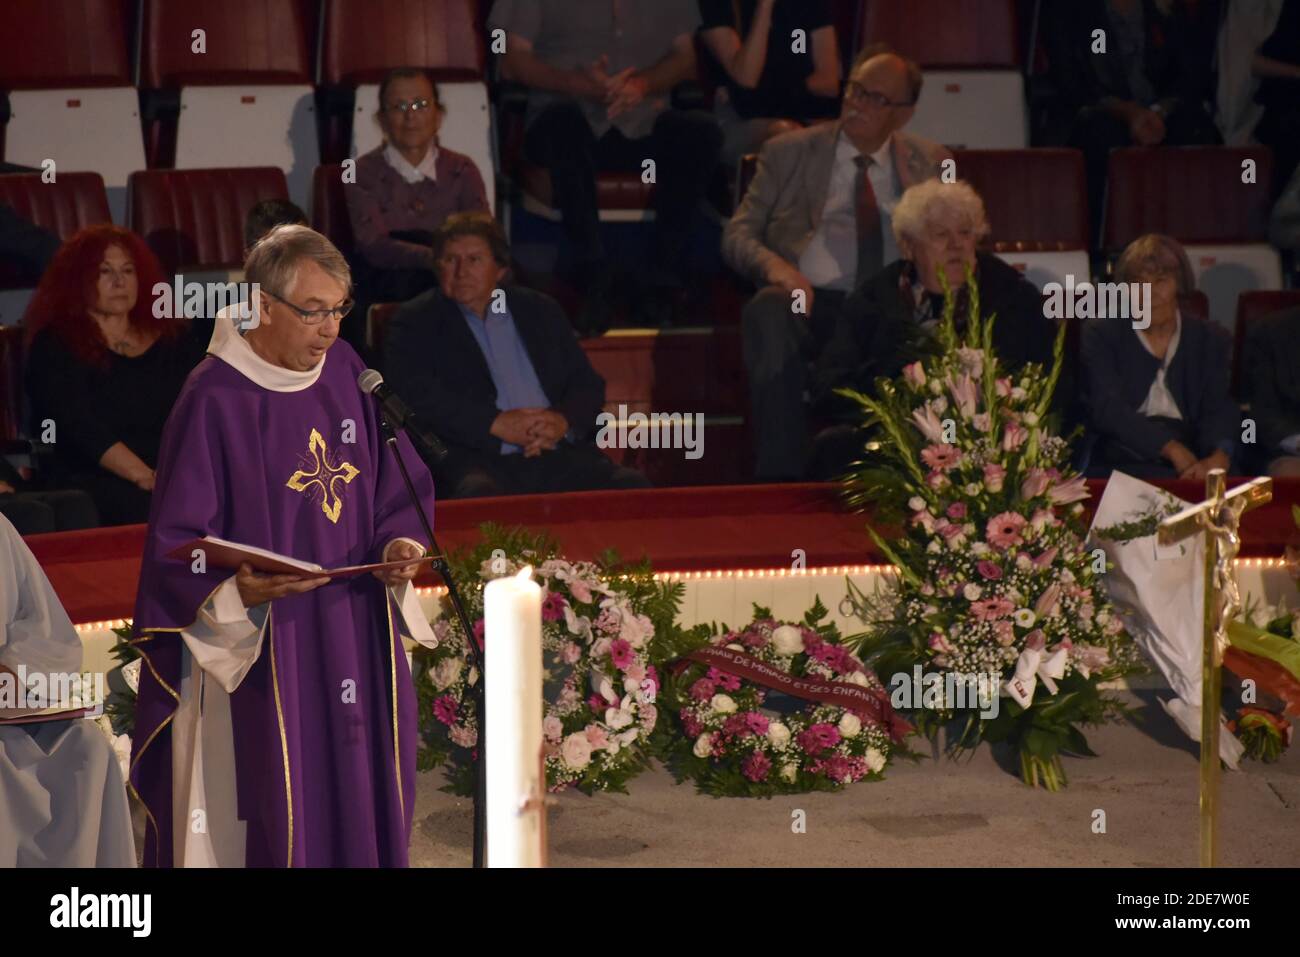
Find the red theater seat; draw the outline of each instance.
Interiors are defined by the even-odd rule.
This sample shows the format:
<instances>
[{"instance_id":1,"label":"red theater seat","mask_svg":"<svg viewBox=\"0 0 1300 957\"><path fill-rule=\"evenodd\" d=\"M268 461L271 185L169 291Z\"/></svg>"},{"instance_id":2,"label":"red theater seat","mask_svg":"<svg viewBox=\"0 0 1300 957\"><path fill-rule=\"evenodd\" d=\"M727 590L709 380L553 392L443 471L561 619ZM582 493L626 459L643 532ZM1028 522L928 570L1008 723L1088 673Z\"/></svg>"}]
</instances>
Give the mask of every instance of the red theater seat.
<instances>
[{"instance_id":1,"label":"red theater seat","mask_svg":"<svg viewBox=\"0 0 1300 957\"><path fill-rule=\"evenodd\" d=\"M0 176L0 204L11 206L20 217L55 234L65 240L84 226L111 221L107 196L103 180L98 173L62 173L51 183L42 182L41 174L13 174ZM0 289L18 289L19 283L6 264L0 261Z\"/></svg>"},{"instance_id":2,"label":"red theater seat","mask_svg":"<svg viewBox=\"0 0 1300 957\"><path fill-rule=\"evenodd\" d=\"M289 177L290 195L301 205L307 204L311 174L319 159L309 42L312 5L304 0L188 0L184 3L142 0L140 83L155 106L149 129L150 165L195 168L276 165Z\"/></svg>"},{"instance_id":3,"label":"red theater seat","mask_svg":"<svg viewBox=\"0 0 1300 957\"><path fill-rule=\"evenodd\" d=\"M1140 235L1153 232L1170 235L1184 245L1200 288L1208 294L1211 319L1231 331L1239 294L1248 290L1281 288L1282 273L1279 253L1267 243L1273 162L1271 151L1264 147L1212 147L1124 148L1110 152L1103 238L1104 249L1115 255ZM1253 162L1254 182L1243 182L1245 164Z\"/></svg>"},{"instance_id":4,"label":"red theater seat","mask_svg":"<svg viewBox=\"0 0 1300 957\"><path fill-rule=\"evenodd\" d=\"M276 167L252 168L142 171L132 174L130 182L130 228L141 234L169 271L239 269L243 262L243 225L249 209L259 200L289 197L284 172Z\"/></svg>"},{"instance_id":5,"label":"red theater seat","mask_svg":"<svg viewBox=\"0 0 1300 957\"><path fill-rule=\"evenodd\" d=\"M345 186L342 180L342 164L323 164L316 169L313 179L311 218L313 228L329 238L342 253L351 256L354 241L351 224L346 205Z\"/></svg>"},{"instance_id":6,"label":"red theater seat","mask_svg":"<svg viewBox=\"0 0 1300 957\"><path fill-rule=\"evenodd\" d=\"M1017 148L1027 146L1027 125L1016 0L875 0L867 3L862 21L862 46L882 42L917 61L926 73L922 94L908 130L954 147L975 148Z\"/></svg>"},{"instance_id":7,"label":"red theater seat","mask_svg":"<svg viewBox=\"0 0 1300 957\"><path fill-rule=\"evenodd\" d=\"M438 86L445 113L438 142L473 159L483 177L489 201L495 201L494 155L486 78L486 50L474 0L324 0L319 82L326 88L345 88L342 101L351 103L351 115L332 113L326 117L327 156L336 157L366 153L380 144L383 138L375 116L378 105L378 84L389 69L404 66L428 69Z\"/></svg>"},{"instance_id":8,"label":"red theater seat","mask_svg":"<svg viewBox=\"0 0 1300 957\"><path fill-rule=\"evenodd\" d=\"M1082 152L1070 149L1045 148L1013 150L956 150L956 177L969 181L984 200L991 227L989 247L1002 258L1016 267L1041 288L1048 282L1066 283L1066 275L1073 275L1076 283L1089 278L1089 230L1085 170Z\"/></svg>"},{"instance_id":9,"label":"red theater seat","mask_svg":"<svg viewBox=\"0 0 1300 957\"><path fill-rule=\"evenodd\" d=\"M144 165L136 91L132 87L127 35L129 4L124 0L6 0L0 10L0 93L9 96L10 118L0 130L0 156L12 163L40 168L47 159L54 160L57 174L94 170L102 175L110 191L111 207L120 219L125 209L125 186L128 173Z\"/></svg>"},{"instance_id":10,"label":"red theater seat","mask_svg":"<svg viewBox=\"0 0 1300 957\"><path fill-rule=\"evenodd\" d=\"M1247 399L1245 384L1242 380L1244 356L1244 346L1252 323L1271 314L1300 306L1300 290L1245 291L1238 298L1234 334L1234 355L1232 379L1232 390L1234 395L1241 399Z\"/></svg>"}]
</instances>

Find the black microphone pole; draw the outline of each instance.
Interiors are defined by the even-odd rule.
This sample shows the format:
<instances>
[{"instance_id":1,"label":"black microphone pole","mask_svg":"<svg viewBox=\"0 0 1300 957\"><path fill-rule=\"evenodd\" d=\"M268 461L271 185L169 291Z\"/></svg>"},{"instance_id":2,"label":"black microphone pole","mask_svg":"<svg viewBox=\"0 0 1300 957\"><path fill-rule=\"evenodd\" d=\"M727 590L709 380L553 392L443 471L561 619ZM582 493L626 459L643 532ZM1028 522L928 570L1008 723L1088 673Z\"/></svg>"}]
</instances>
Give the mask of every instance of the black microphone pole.
<instances>
[{"instance_id":1,"label":"black microphone pole","mask_svg":"<svg viewBox=\"0 0 1300 957\"><path fill-rule=\"evenodd\" d=\"M477 760L475 764L475 780L472 804L473 808L473 827L472 852L473 868L485 867L486 760L485 756L486 730L485 684L486 678L482 654L477 645L470 621L444 553L439 546L401 455L396 432L385 413L381 411L380 420L386 443L392 451L410 498L435 557L431 564L438 571L447 587L450 600L462 627L472 667L477 667L479 678L473 690L478 720Z\"/></svg>"}]
</instances>

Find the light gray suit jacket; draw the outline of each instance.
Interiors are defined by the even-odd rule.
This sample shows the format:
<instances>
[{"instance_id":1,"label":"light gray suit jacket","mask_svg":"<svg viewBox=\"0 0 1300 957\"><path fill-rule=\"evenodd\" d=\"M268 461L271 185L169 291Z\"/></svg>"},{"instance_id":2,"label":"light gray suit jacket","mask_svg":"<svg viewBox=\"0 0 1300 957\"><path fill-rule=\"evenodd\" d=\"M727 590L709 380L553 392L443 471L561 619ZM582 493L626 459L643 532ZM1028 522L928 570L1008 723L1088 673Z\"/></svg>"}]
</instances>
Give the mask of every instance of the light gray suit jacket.
<instances>
[{"instance_id":1,"label":"light gray suit jacket","mask_svg":"<svg viewBox=\"0 0 1300 957\"><path fill-rule=\"evenodd\" d=\"M757 171L741 203L723 231L722 254L730 266L759 285L766 284L765 269L777 258L796 264L819 225L828 191L840 123L821 124L777 136L765 143L759 155ZM900 192L914 184L939 175L941 162L953 155L941 145L901 130L894 132L892 142L895 177Z\"/></svg>"}]
</instances>

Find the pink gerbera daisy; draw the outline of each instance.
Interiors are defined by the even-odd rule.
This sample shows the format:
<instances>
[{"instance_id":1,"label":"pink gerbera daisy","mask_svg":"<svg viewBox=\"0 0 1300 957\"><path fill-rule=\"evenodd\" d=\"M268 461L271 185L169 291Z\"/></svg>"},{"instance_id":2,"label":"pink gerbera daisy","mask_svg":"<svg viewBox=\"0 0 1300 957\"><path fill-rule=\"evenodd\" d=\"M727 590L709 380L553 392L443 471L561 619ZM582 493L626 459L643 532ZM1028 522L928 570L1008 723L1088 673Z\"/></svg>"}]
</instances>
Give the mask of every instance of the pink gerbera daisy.
<instances>
[{"instance_id":1,"label":"pink gerbera daisy","mask_svg":"<svg viewBox=\"0 0 1300 957\"><path fill-rule=\"evenodd\" d=\"M1005 512L990 518L986 526L986 537L988 542L997 548L1006 549L1023 543L1020 533L1027 522L1023 516L1013 512Z\"/></svg>"},{"instance_id":2,"label":"pink gerbera daisy","mask_svg":"<svg viewBox=\"0 0 1300 957\"><path fill-rule=\"evenodd\" d=\"M925 448L921 453L922 461L931 468L936 470L945 471L957 465L961 459L961 453L955 446L948 444L934 444Z\"/></svg>"}]
</instances>

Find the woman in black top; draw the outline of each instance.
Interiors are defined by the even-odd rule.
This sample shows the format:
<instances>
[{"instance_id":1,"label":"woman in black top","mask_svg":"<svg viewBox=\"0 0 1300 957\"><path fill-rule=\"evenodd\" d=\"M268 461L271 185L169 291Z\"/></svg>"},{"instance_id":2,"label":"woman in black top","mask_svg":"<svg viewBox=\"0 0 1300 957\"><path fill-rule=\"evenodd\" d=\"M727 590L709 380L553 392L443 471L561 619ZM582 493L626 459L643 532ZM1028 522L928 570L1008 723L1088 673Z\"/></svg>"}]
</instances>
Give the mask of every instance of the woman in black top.
<instances>
[{"instance_id":1,"label":"woman in black top","mask_svg":"<svg viewBox=\"0 0 1300 957\"><path fill-rule=\"evenodd\" d=\"M699 0L701 16L700 39L712 55L715 69L725 87L716 97L716 116L724 132L723 163L734 164L746 153L755 152L767 138L799 127L802 121L837 116L842 70L836 33L828 0Z\"/></svg>"},{"instance_id":2,"label":"woman in black top","mask_svg":"<svg viewBox=\"0 0 1300 957\"><path fill-rule=\"evenodd\" d=\"M155 315L153 288L164 280L157 260L139 238L121 227L100 224L80 231L63 246L45 274L25 317L29 336L26 385L32 404L34 434L54 446L51 483L85 489L94 500L103 526L147 521L162 428L186 377L205 352L212 324L196 321L192 326L168 317Z\"/></svg>"},{"instance_id":3,"label":"woman in black top","mask_svg":"<svg viewBox=\"0 0 1300 957\"><path fill-rule=\"evenodd\" d=\"M1117 282L1151 284L1146 328L1138 329L1133 318L1111 317L1083 320L1080 349L1087 383L1088 431L1097 437L1089 473L1104 478L1113 468L1142 477L1203 479L1212 468L1231 469L1241 426L1240 410L1229 394L1231 343L1226 332L1208 321L1180 313L1177 297L1194 291L1192 268L1181 246L1170 237L1150 233L1130 243L1116 264L1114 278Z\"/></svg>"}]
</instances>

